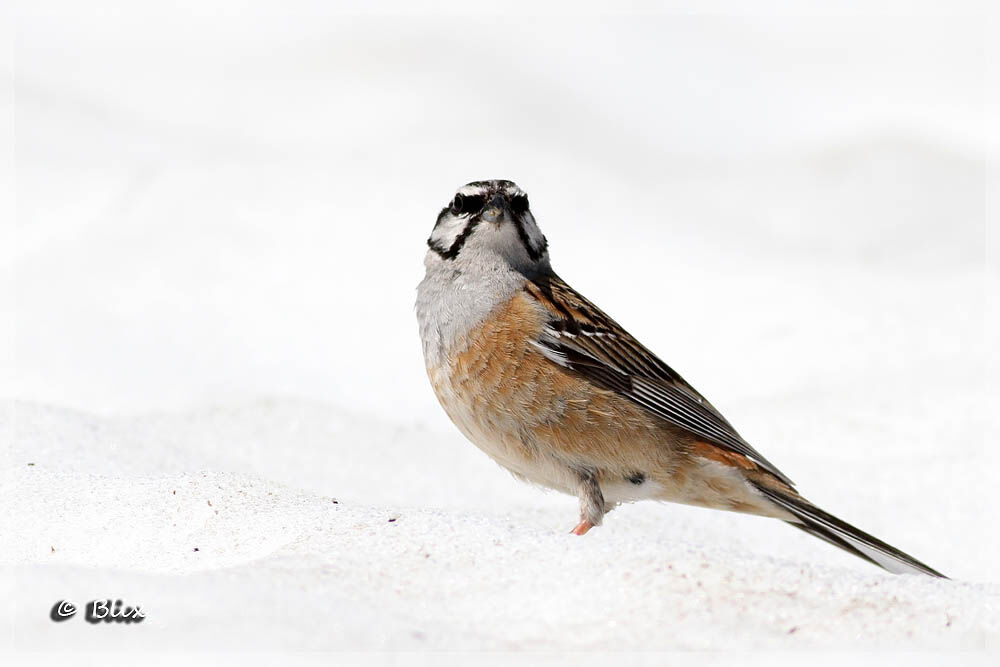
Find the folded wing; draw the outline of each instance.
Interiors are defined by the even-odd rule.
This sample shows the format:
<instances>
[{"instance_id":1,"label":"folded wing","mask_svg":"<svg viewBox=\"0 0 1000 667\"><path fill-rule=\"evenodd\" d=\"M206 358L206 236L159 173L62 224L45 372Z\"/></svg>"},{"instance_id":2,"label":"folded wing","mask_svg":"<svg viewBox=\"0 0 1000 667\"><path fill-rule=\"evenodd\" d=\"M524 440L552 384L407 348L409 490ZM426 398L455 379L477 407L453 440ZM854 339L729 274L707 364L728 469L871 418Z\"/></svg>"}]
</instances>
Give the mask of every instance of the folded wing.
<instances>
[{"instance_id":1,"label":"folded wing","mask_svg":"<svg viewBox=\"0 0 1000 667\"><path fill-rule=\"evenodd\" d=\"M607 315L553 274L533 278L526 287L529 294L543 304L552 315L535 344L549 360L578 373L597 385L617 393L662 419L724 449L743 455L791 487L793 482L744 440L722 415L678 374L630 335Z\"/></svg>"}]
</instances>

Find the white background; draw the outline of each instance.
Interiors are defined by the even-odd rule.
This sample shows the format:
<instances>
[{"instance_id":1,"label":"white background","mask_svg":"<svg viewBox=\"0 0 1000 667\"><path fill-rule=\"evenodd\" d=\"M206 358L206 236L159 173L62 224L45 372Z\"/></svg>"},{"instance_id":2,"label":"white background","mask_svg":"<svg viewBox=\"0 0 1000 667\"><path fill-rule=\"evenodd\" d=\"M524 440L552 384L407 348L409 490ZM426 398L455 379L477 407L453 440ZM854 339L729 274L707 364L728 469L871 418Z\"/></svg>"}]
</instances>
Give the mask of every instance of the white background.
<instances>
[{"instance_id":1,"label":"white background","mask_svg":"<svg viewBox=\"0 0 1000 667\"><path fill-rule=\"evenodd\" d=\"M470 5L438 3L75 3L21 2L5 8L3 224L0 239L0 397L4 397L6 559L14 578L10 644L21 649L39 642L228 648L498 648L995 647L1000 626L995 568L1000 549L993 523L998 460L997 261L998 22L985 3L844 3L831 10L795 3L688 3ZM596 536L569 542L575 501L518 485L461 437L438 408L424 376L412 307L427 235L457 185L484 178L510 178L527 190L559 273L615 317L694 384L813 500L961 580L955 584L892 579L777 524L680 507L637 506L618 509ZM81 567L112 596L136 587L169 623L97 638L84 623L51 624L46 608L80 579ZM237 590L303 610L313 621L211 620L204 609L234 604L233 567L251 582ZM412 576L397 582L383 572L404 560L393 548L427 540L456 559L445 569L414 561ZM635 574L670 562L703 574L711 603L695 604L670 572ZM304 600L271 583L284 567L322 594ZM412 534L333 538L348 525L408 526ZM223 526L202 510L210 488L229 513ZM493 534L518 546L494 554L475 547ZM178 484L192 484L190 506L162 495ZM902 613L894 598L939 601ZM751 589L760 602L748 611L732 601ZM268 496L280 497L270 522L261 520ZM818 596L790 603L781 586ZM192 562L191 531L208 545ZM869 620L850 612L855 603L879 611ZM605 577L633 582L601 588Z\"/></svg>"}]
</instances>

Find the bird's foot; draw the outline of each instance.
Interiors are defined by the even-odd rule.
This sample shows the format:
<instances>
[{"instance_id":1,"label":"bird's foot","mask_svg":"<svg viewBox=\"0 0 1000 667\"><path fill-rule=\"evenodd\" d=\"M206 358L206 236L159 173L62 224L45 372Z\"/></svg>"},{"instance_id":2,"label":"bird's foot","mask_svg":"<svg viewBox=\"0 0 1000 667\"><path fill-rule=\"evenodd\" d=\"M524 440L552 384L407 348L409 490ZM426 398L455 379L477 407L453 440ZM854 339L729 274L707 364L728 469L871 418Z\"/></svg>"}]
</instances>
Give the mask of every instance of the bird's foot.
<instances>
[{"instance_id":1,"label":"bird's foot","mask_svg":"<svg viewBox=\"0 0 1000 667\"><path fill-rule=\"evenodd\" d=\"M581 536L587 533L590 529L594 527L594 524L587 520L583 518L578 524L571 532L571 534Z\"/></svg>"}]
</instances>

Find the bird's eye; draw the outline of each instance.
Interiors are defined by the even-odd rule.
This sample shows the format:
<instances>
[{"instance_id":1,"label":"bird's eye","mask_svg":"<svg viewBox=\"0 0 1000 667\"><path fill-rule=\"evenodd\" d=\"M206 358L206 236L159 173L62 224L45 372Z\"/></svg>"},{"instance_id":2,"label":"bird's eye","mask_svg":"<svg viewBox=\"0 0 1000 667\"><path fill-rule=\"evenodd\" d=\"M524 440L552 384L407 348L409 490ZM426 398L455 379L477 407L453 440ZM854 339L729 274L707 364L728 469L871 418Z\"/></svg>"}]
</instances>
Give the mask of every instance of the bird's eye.
<instances>
[{"instance_id":1,"label":"bird's eye","mask_svg":"<svg viewBox=\"0 0 1000 667\"><path fill-rule=\"evenodd\" d=\"M480 211L485 203L485 198L481 195L466 195L456 194L450 206L450 210L453 215L467 214L471 215Z\"/></svg>"},{"instance_id":2,"label":"bird's eye","mask_svg":"<svg viewBox=\"0 0 1000 667\"><path fill-rule=\"evenodd\" d=\"M519 195L512 198L511 203L511 208L514 213L520 215L526 212L529 207L528 197L524 195Z\"/></svg>"}]
</instances>

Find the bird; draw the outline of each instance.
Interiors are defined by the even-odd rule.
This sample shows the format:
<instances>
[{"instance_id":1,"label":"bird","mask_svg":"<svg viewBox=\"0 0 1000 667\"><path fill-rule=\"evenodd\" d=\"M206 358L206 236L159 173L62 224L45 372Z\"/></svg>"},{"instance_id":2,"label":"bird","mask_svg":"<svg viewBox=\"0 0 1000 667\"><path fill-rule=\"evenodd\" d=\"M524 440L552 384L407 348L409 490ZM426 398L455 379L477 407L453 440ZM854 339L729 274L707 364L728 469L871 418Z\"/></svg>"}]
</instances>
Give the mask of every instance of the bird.
<instances>
[{"instance_id":1,"label":"bird","mask_svg":"<svg viewBox=\"0 0 1000 667\"><path fill-rule=\"evenodd\" d=\"M551 268L547 239L538 227L525 192L511 180L481 180L463 185L440 211L429 238L415 307L427 375L436 397L450 419L469 440L520 480L578 497L579 521L571 532L579 536L602 524L605 515L619 504L643 500L665 501L776 518L892 573L946 577L915 558L824 511L800 495L791 479L749 444L709 401L607 314L561 279Z\"/></svg>"}]
</instances>

